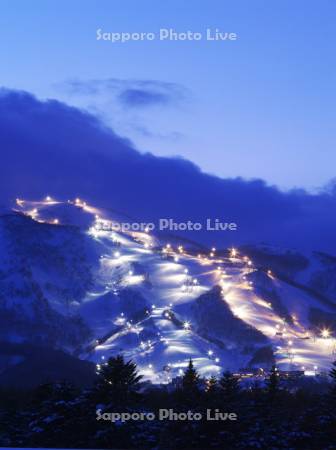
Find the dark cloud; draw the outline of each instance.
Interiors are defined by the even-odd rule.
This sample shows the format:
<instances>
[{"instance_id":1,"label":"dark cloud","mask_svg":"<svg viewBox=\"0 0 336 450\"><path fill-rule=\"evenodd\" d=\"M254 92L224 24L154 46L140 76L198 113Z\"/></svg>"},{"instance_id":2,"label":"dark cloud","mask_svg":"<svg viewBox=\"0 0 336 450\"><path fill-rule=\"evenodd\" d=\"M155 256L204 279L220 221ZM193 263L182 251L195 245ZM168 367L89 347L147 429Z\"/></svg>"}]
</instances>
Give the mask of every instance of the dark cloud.
<instances>
[{"instance_id":1,"label":"dark cloud","mask_svg":"<svg viewBox=\"0 0 336 450\"><path fill-rule=\"evenodd\" d=\"M109 95L118 100L122 105L134 108L142 108L146 107L174 105L178 104L189 97L189 93L186 88L176 83L166 82L155 80L125 80L113 78L99 80L97 79L83 81L77 79L73 80L69 80L58 85L57 87L70 94L85 96L90 96Z\"/></svg>"},{"instance_id":2,"label":"dark cloud","mask_svg":"<svg viewBox=\"0 0 336 450\"><path fill-rule=\"evenodd\" d=\"M41 102L27 93L3 90L0 95L0 134L1 138L0 201L21 196L35 198L50 194L66 199L80 196L99 205L122 211L140 219L151 221L160 218L172 218L177 221L204 221L206 217L236 222L239 228L237 232L217 233L197 233L193 237L200 241L210 243L216 242L218 246L265 241L284 246L310 248L336 252L335 224L335 190L330 189L317 195L308 194L304 191L282 192L260 180L224 179L202 173L196 165L179 158L166 158L140 153L133 148L132 143L122 138L106 127L94 116L56 101Z\"/></svg>"}]
</instances>

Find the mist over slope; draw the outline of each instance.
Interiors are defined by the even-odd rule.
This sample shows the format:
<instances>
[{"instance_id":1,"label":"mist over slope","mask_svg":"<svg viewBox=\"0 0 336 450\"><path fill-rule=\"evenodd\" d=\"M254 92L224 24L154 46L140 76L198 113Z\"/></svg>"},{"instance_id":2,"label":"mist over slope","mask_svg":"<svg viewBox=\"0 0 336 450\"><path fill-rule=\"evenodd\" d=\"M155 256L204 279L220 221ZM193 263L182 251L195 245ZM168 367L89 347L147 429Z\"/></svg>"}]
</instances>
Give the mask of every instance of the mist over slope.
<instances>
[{"instance_id":1,"label":"mist over slope","mask_svg":"<svg viewBox=\"0 0 336 450\"><path fill-rule=\"evenodd\" d=\"M204 243L217 242L223 245L264 242L285 246L319 250L331 253L336 251L335 229L336 221L335 208L336 204L335 193L333 189L318 195L312 195L300 190L284 193L273 187L267 186L262 180L222 179L204 173L191 162L177 158L164 158L137 151L129 140L120 137L95 117L85 112L54 100L42 102L25 92L12 91L3 89L0 95L0 126L1 146L0 183L0 202L4 203L21 195L27 198L40 198L47 192L65 200L75 195L82 196L100 206L114 208L141 220L155 221L159 218L172 218L176 221L204 222L208 218L237 223L239 229L234 232L195 232L188 235Z\"/></svg>"}]
</instances>

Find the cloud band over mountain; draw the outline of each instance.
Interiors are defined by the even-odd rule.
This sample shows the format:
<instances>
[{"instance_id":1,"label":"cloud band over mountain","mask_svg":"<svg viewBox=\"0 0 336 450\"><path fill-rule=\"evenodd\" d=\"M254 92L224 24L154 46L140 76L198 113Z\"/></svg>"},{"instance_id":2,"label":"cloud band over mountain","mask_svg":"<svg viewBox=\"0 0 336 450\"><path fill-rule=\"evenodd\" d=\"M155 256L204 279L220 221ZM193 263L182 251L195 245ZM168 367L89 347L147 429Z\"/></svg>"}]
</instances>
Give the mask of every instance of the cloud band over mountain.
<instances>
[{"instance_id":1,"label":"cloud band over mountain","mask_svg":"<svg viewBox=\"0 0 336 450\"><path fill-rule=\"evenodd\" d=\"M102 95L109 98L115 97L121 105L130 108L144 108L156 106L175 106L190 96L188 90L183 86L176 83L153 80L126 80L115 78L102 79L82 80L77 79L69 80L57 85L58 88L72 95L87 96L98 96Z\"/></svg>"},{"instance_id":2,"label":"cloud band over mountain","mask_svg":"<svg viewBox=\"0 0 336 450\"><path fill-rule=\"evenodd\" d=\"M3 203L18 196L36 198L48 194L65 198L73 198L79 196L103 206L123 211L142 220L155 221L161 218L171 218L177 221L204 222L205 217L238 223L238 232L198 233L191 237L205 243L215 243L219 246L246 243L269 242L278 245L316 249L332 252L336 251L335 227L336 223L336 198L334 189L314 195L300 190L285 193L267 185L261 180L223 179L203 173L197 166L183 159L156 157L149 153L143 154L136 150L130 141L119 136L92 115L54 100L42 102L28 93L2 89L0 96L0 132L1 140L0 199Z\"/></svg>"}]
</instances>

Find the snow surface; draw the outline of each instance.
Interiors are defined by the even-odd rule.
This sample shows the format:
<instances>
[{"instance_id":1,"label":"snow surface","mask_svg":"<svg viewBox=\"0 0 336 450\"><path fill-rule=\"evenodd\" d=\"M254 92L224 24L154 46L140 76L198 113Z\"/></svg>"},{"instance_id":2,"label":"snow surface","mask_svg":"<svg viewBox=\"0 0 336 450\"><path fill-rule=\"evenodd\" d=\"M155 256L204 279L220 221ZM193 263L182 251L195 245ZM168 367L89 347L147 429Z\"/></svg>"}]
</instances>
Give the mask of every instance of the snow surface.
<instances>
[{"instance_id":1,"label":"snow surface","mask_svg":"<svg viewBox=\"0 0 336 450\"><path fill-rule=\"evenodd\" d=\"M273 349L279 369L328 370L335 354L336 340L332 335L325 337L310 325L309 314L311 308L316 308L330 314L336 314L336 305L327 305L305 291L277 278L274 274L265 272L263 280L256 276L261 271L244 255L209 251L198 254L190 244L179 248L178 238L172 241L144 232L128 232L120 233L101 229L102 225L109 226L117 217L110 211L102 210L78 200L63 202L51 200L19 203L16 209L42 223L47 222L55 232L50 238L55 245L68 245L60 237L64 224L78 226L78 233L86 233L92 282L86 284L85 293L64 306L58 290L46 294L51 305L60 312L80 315L92 331L92 338L83 344L80 356L95 362L98 369L110 356L122 353L137 363L142 374L154 382L168 382L185 368L191 358L202 375L209 376L225 369L236 371L247 366L258 349L269 346ZM63 273L55 280L53 272L46 267L43 274L35 267L35 277L62 285ZM290 320L279 313L279 305L289 314ZM215 285L220 287L220 300L212 290ZM0 249L6 245L0 231ZM238 329L242 331L238 340L233 331ZM213 319L216 312L212 308L218 308L218 320ZM210 297L201 297L208 292Z\"/></svg>"}]
</instances>

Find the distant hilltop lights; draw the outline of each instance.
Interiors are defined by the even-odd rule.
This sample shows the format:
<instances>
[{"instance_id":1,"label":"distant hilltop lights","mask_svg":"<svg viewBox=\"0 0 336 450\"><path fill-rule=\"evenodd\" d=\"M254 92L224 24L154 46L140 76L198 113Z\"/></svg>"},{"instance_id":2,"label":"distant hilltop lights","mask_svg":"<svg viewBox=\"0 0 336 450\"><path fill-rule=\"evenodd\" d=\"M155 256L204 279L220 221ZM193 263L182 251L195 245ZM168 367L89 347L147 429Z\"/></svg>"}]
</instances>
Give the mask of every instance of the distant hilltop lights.
<instances>
[{"instance_id":1,"label":"distant hilltop lights","mask_svg":"<svg viewBox=\"0 0 336 450\"><path fill-rule=\"evenodd\" d=\"M75 200L75 204L76 206L85 208L87 205L87 203L86 202L81 200L80 198L76 198Z\"/></svg>"},{"instance_id":2,"label":"distant hilltop lights","mask_svg":"<svg viewBox=\"0 0 336 450\"><path fill-rule=\"evenodd\" d=\"M43 219L39 217L39 211L38 207L35 207L31 209L23 210L24 206L27 204L28 206L32 204L33 205L39 205L42 207L47 204L51 204L58 203L52 199L48 194L42 201L38 202L32 202L18 198L14 201L22 210L23 214L27 216L32 218L34 220L39 223L47 223L50 225L58 225L60 220L56 218L47 220L48 219Z\"/></svg>"},{"instance_id":3,"label":"distant hilltop lights","mask_svg":"<svg viewBox=\"0 0 336 450\"><path fill-rule=\"evenodd\" d=\"M51 225L58 225L60 222L58 218L52 218L54 219L40 217L44 207L47 206L57 204L62 202L57 201L49 195L46 195L42 200L36 201L25 200L20 198L16 198L15 202L20 208L20 212L27 216L31 218L35 221L39 223L45 223Z\"/></svg>"},{"instance_id":4,"label":"distant hilltop lights","mask_svg":"<svg viewBox=\"0 0 336 450\"><path fill-rule=\"evenodd\" d=\"M17 198L16 200L16 204L21 207L24 205L24 200Z\"/></svg>"},{"instance_id":5,"label":"distant hilltop lights","mask_svg":"<svg viewBox=\"0 0 336 450\"><path fill-rule=\"evenodd\" d=\"M125 232L142 243L143 249L149 252L153 251L154 246L152 237L150 233L155 229L155 224L151 223L145 223L137 224L137 232L132 234L129 226L124 230L119 223L101 218L101 213L98 209L88 205L87 202L79 197L77 197L72 200L67 200L67 203L71 204L88 212L93 214L95 221L88 231L94 237L98 239L101 235L100 232L111 232L113 226L119 226L118 231ZM43 222L54 225L59 225L60 221L57 217L47 219L43 218L43 207L55 204L60 204L65 202L55 200L52 196L48 194L42 200L36 201L31 201L20 198L16 198L16 203L24 214L41 223ZM180 264L182 258L189 256L183 245L177 245L176 249L169 243L168 243L161 248L162 255L172 258L175 263ZM218 255L216 247L212 245L211 249L207 255L197 254L196 258L203 264L210 264L214 263L219 264L223 261ZM188 222L180 224L175 222L170 219L160 219L161 229L170 226L180 229L185 229L194 225L198 228L197 223ZM237 248L231 248L229 251L229 257L235 259L240 262L244 261L249 266L251 271L253 271L252 262L247 256L239 257ZM190 288L189 284L196 286L198 283L197 279L189 279L184 283L183 288L187 293ZM220 266L217 270L220 276L224 276L225 271ZM116 251L114 257L118 259L121 255ZM267 273L270 277L273 273L268 269ZM248 285L252 285L251 280ZM186 269L186 275L189 269Z\"/></svg>"},{"instance_id":6,"label":"distant hilltop lights","mask_svg":"<svg viewBox=\"0 0 336 450\"><path fill-rule=\"evenodd\" d=\"M143 368L150 373L150 378L154 379L169 369L159 369L164 366L154 358L156 350L163 345L165 358L170 358L174 351L182 353L199 333L197 320L189 309L179 310L179 302L188 304L211 290L218 292L219 302L226 302L234 315L252 326L257 322L259 330L272 341L277 363L295 366L308 374L315 375L323 369L324 361L319 359L319 354L329 355L336 350L335 330L326 323L317 328L308 328L301 320L301 314L293 307L288 317L279 316L272 299L258 296L259 278L273 288L282 283L277 270L260 264L257 257L248 251L244 252L242 247L219 247L219 240L215 241L218 246L198 247L172 234L168 243L161 234L152 233L153 229L147 223L141 231L111 232L111 220L105 211L94 207L79 197L65 201L57 201L48 194L38 201L32 201L16 198L16 211L34 221L48 225L55 236L68 230L62 226L61 213L53 215L54 205L63 205L73 213L76 219L83 212L92 220L86 232L100 249L99 262L104 276L101 289L97 288L90 299L107 293L106 302L120 301L122 290L128 287L138 286L142 289L153 289L153 300L144 310L140 322L125 309L125 314L118 309L111 321L120 328L120 336L133 332L138 340L137 347L144 358ZM207 346L195 347L201 356L196 363L207 367L207 374L223 369L225 358L220 348L214 343L204 341ZM104 366L103 360L108 360L110 350L104 337L94 335L94 351L104 351L105 355L98 354L97 370ZM173 359L164 361L165 367L169 367L170 374L176 374L186 366L187 356L177 362ZM147 323L149 318L156 324L164 323L163 331L158 327L151 340L145 341ZM202 314L212 309L206 304ZM152 353L154 361L149 361ZM175 334L169 334L172 329Z\"/></svg>"}]
</instances>

